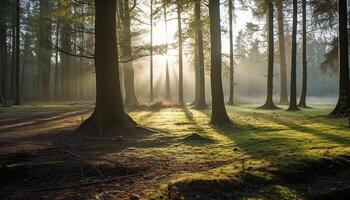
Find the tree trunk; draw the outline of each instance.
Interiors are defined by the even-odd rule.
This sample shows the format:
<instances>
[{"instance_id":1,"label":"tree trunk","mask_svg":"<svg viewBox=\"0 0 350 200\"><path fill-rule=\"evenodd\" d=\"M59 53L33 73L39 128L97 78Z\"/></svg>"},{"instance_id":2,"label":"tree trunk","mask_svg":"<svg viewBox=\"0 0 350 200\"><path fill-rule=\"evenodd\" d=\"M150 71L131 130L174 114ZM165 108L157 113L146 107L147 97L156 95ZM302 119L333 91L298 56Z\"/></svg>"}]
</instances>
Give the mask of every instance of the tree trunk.
<instances>
[{"instance_id":1,"label":"tree trunk","mask_svg":"<svg viewBox=\"0 0 350 200\"><path fill-rule=\"evenodd\" d=\"M51 55L49 41L50 40L51 28L50 22L48 19L49 4L48 0L40 0L40 14L39 35L39 50L38 55L39 63L40 77L41 99L45 101L49 100L50 96L50 75Z\"/></svg>"},{"instance_id":2,"label":"tree trunk","mask_svg":"<svg viewBox=\"0 0 350 200\"><path fill-rule=\"evenodd\" d=\"M208 108L205 98L205 76L204 65L203 36L202 32L201 13L201 0L197 0L195 4L195 9L196 29L197 33L196 38L198 57L198 95L196 98L196 104L195 108L200 109L204 109Z\"/></svg>"},{"instance_id":3,"label":"tree trunk","mask_svg":"<svg viewBox=\"0 0 350 200\"><path fill-rule=\"evenodd\" d=\"M267 96L266 103L262 106L259 108L264 109L277 109L273 102L273 86L274 66L274 28L273 23L274 19L273 17L274 13L273 4L271 0L269 0L268 3L268 53L268 67L267 86Z\"/></svg>"},{"instance_id":4,"label":"tree trunk","mask_svg":"<svg viewBox=\"0 0 350 200\"><path fill-rule=\"evenodd\" d=\"M234 4L233 0L229 0L228 2L229 12L229 31L230 49L230 94L229 98L228 105L234 105L234 70L233 46L233 2Z\"/></svg>"},{"instance_id":5,"label":"tree trunk","mask_svg":"<svg viewBox=\"0 0 350 200\"><path fill-rule=\"evenodd\" d=\"M122 55L121 57L128 60L132 58L131 41L130 19L129 0L124 0L119 2L123 5L119 6L120 10L121 21L123 30L122 35L122 41L120 46L121 48ZM123 65L124 71L124 77L125 97L125 101L124 99L125 106L132 107L138 106L138 101L135 93L134 78L134 72L133 63L134 62L130 61Z\"/></svg>"},{"instance_id":6,"label":"tree trunk","mask_svg":"<svg viewBox=\"0 0 350 200\"><path fill-rule=\"evenodd\" d=\"M2 105L7 106L7 67L8 69L7 60L7 56L8 58L7 51L7 33L6 22L4 18L0 18L0 77L1 83L0 81L1 86L0 90L1 96L1 101Z\"/></svg>"},{"instance_id":7,"label":"tree trunk","mask_svg":"<svg viewBox=\"0 0 350 200\"><path fill-rule=\"evenodd\" d=\"M15 100L14 105L19 105L21 104L20 99L20 62L19 64L20 58L20 1L18 0L16 0L16 40L16 45L15 50L16 48L15 55L16 59L15 76Z\"/></svg>"},{"instance_id":8,"label":"tree trunk","mask_svg":"<svg viewBox=\"0 0 350 200\"><path fill-rule=\"evenodd\" d=\"M287 66L286 62L285 43L284 24L283 8L283 4L282 0L279 0L277 4L277 11L278 19L277 17L278 27L279 42L280 58L280 99L279 103L284 105L288 105L289 101L288 102L287 85Z\"/></svg>"},{"instance_id":9,"label":"tree trunk","mask_svg":"<svg viewBox=\"0 0 350 200\"><path fill-rule=\"evenodd\" d=\"M348 48L348 41L347 18L347 0L338 0L339 25L339 34L338 41L339 53L338 57L339 61L339 95L338 102L335 108L330 115L336 117L342 117L349 116L350 102L349 93L350 95L349 80L349 71Z\"/></svg>"},{"instance_id":10,"label":"tree trunk","mask_svg":"<svg viewBox=\"0 0 350 200\"><path fill-rule=\"evenodd\" d=\"M149 0L151 1L150 10L150 102L153 102L154 98L153 85L153 0Z\"/></svg>"},{"instance_id":11,"label":"tree trunk","mask_svg":"<svg viewBox=\"0 0 350 200\"><path fill-rule=\"evenodd\" d=\"M167 19L167 11L166 9L167 5L164 5L164 12L165 28L166 45L165 55L166 53L166 100L170 101L171 100L170 93L170 80L169 71L168 54L168 36Z\"/></svg>"},{"instance_id":12,"label":"tree trunk","mask_svg":"<svg viewBox=\"0 0 350 200\"><path fill-rule=\"evenodd\" d=\"M296 52L297 48L296 44L297 24L297 0L293 0L293 19L292 38L292 46L291 65L291 83L290 94L290 104L288 110L291 111L295 111L299 110L297 106L297 97L296 78Z\"/></svg>"},{"instance_id":13,"label":"tree trunk","mask_svg":"<svg viewBox=\"0 0 350 200\"><path fill-rule=\"evenodd\" d=\"M307 87L307 55L306 48L307 42L306 22L306 0L302 0L302 32L303 30L302 37L302 70L303 74L302 79L302 90L299 104L298 106L303 108L307 108L308 107L306 103Z\"/></svg>"},{"instance_id":14,"label":"tree trunk","mask_svg":"<svg viewBox=\"0 0 350 200\"><path fill-rule=\"evenodd\" d=\"M56 44L55 61L55 76L54 85L55 83L54 89L54 93L55 99L59 99L60 93L59 84L60 86L59 75L59 63L58 65L59 51L58 49L59 45L59 25L57 22L56 33Z\"/></svg>"},{"instance_id":15,"label":"tree trunk","mask_svg":"<svg viewBox=\"0 0 350 200\"><path fill-rule=\"evenodd\" d=\"M96 81L96 104L94 112L89 119L82 124L81 128L98 127L101 136L107 128L116 127L127 127L134 126L137 124L125 113L122 98L119 77L119 69L117 44L116 25L116 0L95 0L95 59Z\"/></svg>"},{"instance_id":16,"label":"tree trunk","mask_svg":"<svg viewBox=\"0 0 350 200\"><path fill-rule=\"evenodd\" d=\"M177 12L178 30L178 35L179 39L178 43L179 47L179 100L178 100L180 105L184 105L183 88L183 50L182 28L181 25L181 7L180 0L177 0Z\"/></svg>"},{"instance_id":17,"label":"tree trunk","mask_svg":"<svg viewBox=\"0 0 350 200\"><path fill-rule=\"evenodd\" d=\"M61 54L61 74L60 72L61 80L61 87L62 85L61 91L63 100L67 101L72 99L71 98L71 87L70 89L71 78L70 80L71 75L72 61L71 56L65 54ZM61 47L64 52L72 52L71 41L70 27L68 23L64 23L62 29L60 30L61 34Z\"/></svg>"},{"instance_id":18,"label":"tree trunk","mask_svg":"<svg viewBox=\"0 0 350 200\"><path fill-rule=\"evenodd\" d=\"M226 112L224 100L224 97L222 83L222 72L221 65L222 67L221 52L221 38L220 15L220 0L209 0L209 14L210 22L211 56L211 80L212 102L212 109L211 124L218 124L231 123L231 122Z\"/></svg>"}]
</instances>

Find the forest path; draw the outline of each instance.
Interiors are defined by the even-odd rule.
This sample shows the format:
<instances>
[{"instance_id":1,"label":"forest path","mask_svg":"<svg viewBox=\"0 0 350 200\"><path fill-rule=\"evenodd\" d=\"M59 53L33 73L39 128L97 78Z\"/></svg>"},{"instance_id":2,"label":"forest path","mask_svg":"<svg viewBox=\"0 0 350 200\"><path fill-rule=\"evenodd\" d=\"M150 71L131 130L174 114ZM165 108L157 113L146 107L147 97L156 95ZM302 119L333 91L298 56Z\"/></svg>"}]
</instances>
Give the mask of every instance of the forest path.
<instances>
[{"instance_id":1,"label":"forest path","mask_svg":"<svg viewBox=\"0 0 350 200\"><path fill-rule=\"evenodd\" d=\"M61 105L24 106L8 108L0 108L0 175L6 175L0 191L0 198L35 198L58 199L70 198L91 199L128 199L132 198L155 199L169 198L176 199L226 199L250 197L254 194L258 197L295 198L300 198L321 191L329 193L346 185L343 177L350 177L348 173L341 170L347 162L350 151L350 135L348 131L346 119L333 119L326 117L331 107L321 106L301 112L292 113L281 110L273 111L256 110L253 106L227 107L230 118L234 121L233 125L216 127L209 125L210 110L200 111L188 108L165 108L131 111L130 114L140 125L161 130L136 140L96 140L78 137L73 131L88 116L92 109L92 104L65 104ZM298 180L305 176L315 181L294 184L291 176ZM335 169L339 173L330 175ZM326 167L333 165L331 170Z\"/></svg>"}]
</instances>

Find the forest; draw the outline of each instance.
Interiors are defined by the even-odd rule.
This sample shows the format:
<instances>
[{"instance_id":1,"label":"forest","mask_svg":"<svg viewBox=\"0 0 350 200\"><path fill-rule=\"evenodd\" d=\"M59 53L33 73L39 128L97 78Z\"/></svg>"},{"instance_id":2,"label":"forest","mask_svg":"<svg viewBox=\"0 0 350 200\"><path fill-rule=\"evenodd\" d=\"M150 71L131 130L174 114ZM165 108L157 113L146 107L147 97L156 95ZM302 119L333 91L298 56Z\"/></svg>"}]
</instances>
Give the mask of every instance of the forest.
<instances>
[{"instance_id":1,"label":"forest","mask_svg":"<svg viewBox=\"0 0 350 200\"><path fill-rule=\"evenodd\" d=\"M345 0L0 0L0 199L96 199L137 200L218 200L253 199L280 200L285 199L335 200L350 199L350 140L349 15L350 3Z\"/></svg>"}]
</instances>

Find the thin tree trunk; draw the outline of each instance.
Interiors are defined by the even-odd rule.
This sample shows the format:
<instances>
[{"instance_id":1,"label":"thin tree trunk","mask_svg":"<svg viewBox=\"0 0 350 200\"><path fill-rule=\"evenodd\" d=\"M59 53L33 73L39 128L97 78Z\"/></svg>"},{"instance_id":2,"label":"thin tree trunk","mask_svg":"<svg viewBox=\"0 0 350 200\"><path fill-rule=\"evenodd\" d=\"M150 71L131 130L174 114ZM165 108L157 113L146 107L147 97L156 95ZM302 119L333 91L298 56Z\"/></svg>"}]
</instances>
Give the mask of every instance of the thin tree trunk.
<instances>
[{"instance_id":1,"label":"thin tree trunk","mask_svg":"<svg viewBox=\"0 0 350 200\"><path fill-rule=\"evenodd\" d=\"M153 85L153 0L149 0L151 1L150 10L150 102L153 102L154 98Z\"/></svg>"},{"instance_id":2,"label":"thin tree trunk","mask_svg":"<svg viewBox=\"0 0 350 200\"><path fill-rule=\"evenodd\" d=\"M228 2L229 12L229 33L230 51L230 94L229 98L228 105L234 105L234 67L233 48L233 2L234 4L233 0L229 0Z\"/></svg>"},{"instance_id":3,"label":"thin tree trunk","mask_svg":"<svg viewBox=\"0 0 350 200\"><path fill-rule=\"evenodd\" d=\"M179 100L178 100L180 105L184 105L183 88L183 50L182 28L181 25L181 7L180 0L177 0L177 12L178 30L178 35L179 39L178 43L179 47Z\"/></svg>"},{"instance_id":4,"label":"thin tree trunk","mask_svg":"<svg viewBox=\"0 0 350 200\"><path fill-rule=\"evenodd\" d=\"M348 41L347 18L347 0L338 0L339 25L339 30L338 43L339 53L338 57L339 61L339 95L338 102L335 108L330 115L336 117L342 117L349 116L350 100L349 93L350 95L349 78L349 71L348 48Z\"/></svg>"},{"instance_id":5,"label":"thin tree trunk","mask_svg":"<svg viewBox=\"0 0 350 200\"><path fill-rule=\"evenodd\" d=\"M25 36L24 44L24 48L22 60L22 71L21 75L20 92L20 96L23 98L24 79L25 75L26 64L26 60L28 52L28 50L30 46L30 37L28 33L26 33Z\"/></svg>"},{"instance_id":6,"label":"thin tree trunk","mask_svg":"<svg viewBox=\"0 0 350 200\"><path fill-rule=\"evenodd\" d=\"M270 0L268 2L268 52L268 67L267 86L267 96L266 103L262 106L259 108L264 109L275 109L278 108L274 105L273 100L273 85L274 65L274 28L273 24L274 20L273 15L274 15L273 2Z\"/></svg>"},{"instance_id":7,"label":"thin tree trunk","mask_svg":"<svg viewBox=\"0 0 350 200\"><path fill-rule=\"evenodd\" d=\"M59 99L60 94L59 85L60 85L59 80L59 67L58 69L59 63L58 65L59 52L58 48L56 48L55 57L55 78L54 82L55 84L54 89L55 99ZM57 22L56 33L56 47L59 47L59 25Z\"/></svg>"},{"instance_id":8,"label":"thin tree trunk","mask_svg":"<svg viewBox=\"0 0 350 200\"><path fill-rule=\"evenodd\" d=\"M19 105L21 104L20 97L20 57L20 1L18 0L16 0L16 40L16 48L15 46L16 52L15 57L16 61L15 74L15 100L14 105Z\"/></svg>"},{"instance_id":9,"label":"thin tree trunk","mask_svg":"<svg viewBox=\"0 0 350 200\"><path fill-rule=\"evenodd\" d=\"M292 46L291 65L291 86L290 90L291 94L290 95L290 104L288 110L291 111L295 111L299 110L297 106L297 97L296 78L296 45L297 23L297 0L293 0L293 19L292 38Z\"/></svg>"},{"instance_id":10,"label":"thin tree trunk","mask_svg":"<svg viewBox=\"0 0 350 200\"><path fill-rule=\"evenodd\" d=\"M71 56L64 54L62 54L61 59L61 74L60 72L61 80L61 84L62 88L61 91L63 100L67 101L72 99L71 98L71 87L70 89L71 81L70 79L71 75L72 61ZM61 48L66 52L70 52L72 51L71 42L71 35L69 31L70 27L68 23L64 23L62 29L60 30L61 34Z\"/></svg>"},{"instance_id":11,"label":"thin tree trunk","mask_svg":"<svg viewBox=\"0 0 350 200\"><path fill-rule=\"evenodd\" d=\"M280 58L280 98L279 103L284 105L288 105L289 101L288 102L287 83L287 66L286 62L285 43L284 23L283 6L283 1L279 0L277 4L277 11L278 19L277 17L278 27L279 42Z\"/></svg>"},{"instance_id":12,"label":"thin tree trunk","mask_svg":"<svg viewBox=\"0 0 350 200\"><path fill-rule=\"evenodd\" d=\"M131 29L130 19L129 0L125 0L121 1L122 6L118 7L121 8L120 13L123 30L122 35L121 49L122 55L123 58L128 59L132 58L131 41ZM134 70L133 63L134 62L130 61L123 65L124 71L124 77L125 97L125 101L124 99L125 106L132 107L138 106L139 104L135 93L135 89Z\"/></svg>"},{"instance_id":13,"label":"thin tree trunk","mask_svg":"<svg viewBox=\"0 0 350 200\"><path fill-rule=\"evenodd\" d=\"M166 100L170 101L171 100L170 93L170 80L169 71L168 54L168 36L167 19L167 11L166 9L167 5L164 5L164 12L165 28L166 45L165 56L166 54Z\"/></svg>"},{"instance_id":14,"label":"thin tree trunk","mask_svg":"<svg viewBox=\"0 0 350 200\"><path fill-rule=\"evenodd\" d=\"M195 108L200 109L204 109L208 108L205 98L205 81L204 60L204 53L202 28L201 17L201 0L197 0L195 4L195 10L196 28L197 34L196 39L198 55L198 95L196 99L196 104Z\"/></svg>"},{"instance_id":15,"label":"thin tree trunk","mask_svg":"<svg viewBox=\"0 0 350 200\"><path fill-rule=\"evenodd\" d=\"M224 97L222 83L222 75L221 44L221 38L220 15L220 0L209 0L209 14L210 22L211 56L211 79L212 101L212 107L211 124L218 124L231 123L231 122L226 112L224 100Z\"/></svg>"},{"instance_id":16,"label":"thin tree trunk","mask_svg":"<svg viewBox=\"0 0 350 200\"><path fill-rule=\"evenodd\" d=\"M307 42L306 22L306 0L302 0L302 31L303 29L302 38L302 69L303 73L302 80L302 90L299 104L298 106L303 108L307 108L308 107L306 103L307 89L307 55L306 48Z\"/></svg>"},{"instance_id":17,"label":"thin tree trunk","mask_svg":"<svg viewBox=\"0 0 350 200\"><path fill-rule=\"evenodd\" d=\"M45 101L49 100L50 92L50 74L51 56L50 47L49 43L51 31L51 27L50 23L48 19L49 4L48 0L40 0L40 14L39 35L39 51L38 55L39 61L40 77L41 99Z\"/></svg>"},{"instance_id":18,"label":"thin tree trunk","mask_svg":"<svg viewBox=\"0 0 350 200\"><path fill-rule=\"evenodd\" d=\"M116 126L119 127L125 127L134 126L137 124L125 113L122 98L119 77L119 73L118 52L116 44L117 44L116 25L116 0L95 0L95 59L96 81L96 104L95 109L91 117L82 124L81 128L99 127L100 135L103 135L106 129Z\"/></svg>"},{"instance_id":19,"label":"thin tree trunk","mask_svg":"<svg viewBox=\"0 0 350 200\"><path fill-rule=\"evenodd\" d=\"M0 18L0 72L1 86L0 90L1 96L1 101L2 105L6 106L8 105L7 102L7 70L8 66L7 59L8 55L7 54L7 31L5 19L1 18L3 19Z\"/></svg>"}]
</instances>

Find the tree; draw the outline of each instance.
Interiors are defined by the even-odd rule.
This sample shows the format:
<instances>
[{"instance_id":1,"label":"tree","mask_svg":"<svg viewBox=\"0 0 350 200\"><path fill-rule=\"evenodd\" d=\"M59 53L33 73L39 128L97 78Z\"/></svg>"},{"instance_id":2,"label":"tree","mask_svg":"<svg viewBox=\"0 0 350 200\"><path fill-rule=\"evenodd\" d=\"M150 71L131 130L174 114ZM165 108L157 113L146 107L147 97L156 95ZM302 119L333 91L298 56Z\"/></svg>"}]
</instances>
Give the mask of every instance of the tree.
<instances>
[{"instance_id":1,"label":"tree","mask_svg":"<svg viewBox=\"0 0 350 200\"><path fill-rule=\"evenodd\" d=\"M278 0L277 3L277 14L278 30L279 42L280 62L280 98L279 103L282 104L288 104L287 84L287 66L286 61L285 42L284 24L283 5L283 0Z\"/></svg>"},{"instance_id":2,"label":"tree","mask_svg":"<svg viewBox=\"0 0 350 200\"><path fill-rule=\"evenodd\" d=\"M153 0L150 0L150 102L153 102L154 97L153 86Z\"/></svg>"},{"instance_id":3,"label":"tree","mask_svg":"<svg viewBox=\"0 0 350 200\"><path fill-rule=\"evenodd\" d=\"M277 109L273 102L273 81L274 61L274 31L273 20L274 22L273 15L274 10L273 8L273 4L272 0L270 0L266 3L268 3L268 49L268 67L267 86L267 97L266 101L264 105L259 108L264 109Z\"/></svg>"},{"instance_id":4,"label":"tree","mask_svg":"<svg viewBox=\"0 0 350 200\"><path fill-rule=\"evenodd\" d=\"M347 17L347 0L338 0L339 25L338 32L339 30L338 41L338 47L339 55L338 53L339 67L339 95L337 104L333 111L329 115L336 117L340 117L349 116L350 101L349 94L350 96L349 77L349 71L348 48L348 42Z\"/></svg>"},{"instance_id":5,"label":"tree","mask_svg":"<svg viewBox=\"0 0 350 200\"><path fill-rule=\"evenodd\" d=\"M289 111L295 111L299 110L297 104L297 97L296 78L296 53L297 43L296 45L297 23L297 0L293 0L293 18L292 37L292 46L291 65L291 74L290 93L290 104L288 110Z\"/></svg>"},{"instance_id":6,"label":"tree","mask_svg":"<svg viewBox=\"0 0 350 200\"><path fill-rule=\"evenodd\" d=\"M299 104L298 105L299 107L306 108L308 107L306 103L307 87L307 56L306 47L307 43L306 38L307 40L306 23L306 0L302 0L302 69L303 73L302 80L302 90Z\"/></svg>"},{"instance_id":7,"label":"tree","mask_svg":"<svg viewBox=\"0 0 350 200\"><path fill-rule=\"evenodd\" d=\"M197 80L198 84L195 101L195 108L200 109L206 109L207 107L206 101L205 98L205 79L204 58L203 35L202 31L201 10L201 0L196 0L195 3L195 19L196 23L195 27L196 37L195 44L196 42L196 50L197 52L195 56L197 57L198 63L198 76Z\"/></svg>"},{"instance_id":8,"label":"tree","mask_svg":"<svg viewBox=\"0 0 350 200\"><path fill-rule=\"evenodd\" d=\"M211 56L211 80L212 102L212 107L211 124L220 124L231 123L231 122L226 112L224 101L224 97L222 83L222 70L221 47L221 38L220 15L220 0L209 0L209 7L210 29Z\"/></svg>"},{"instance_id":9,"label":"tree","mask_svg":"<svg viewBox=\"0 0 350 200\"><path fill-rule=\"evenodd\" d=\"M38 53L40 76L41 98L43 100L49 100L50 92L50 75L51 55L49 41L50 41L51 29L51 24L48 16L49 8L49 1L47 0L40 0L40 13L39 36L39 49Z\"/></svg>"},{"instance_id":10,"label":"tree","mask_svg":"<svg viewBox=\"0 0 350 200\"><path fill-rule=\"evenodd\" d=\"M15 58L16 62L15 71L15 100L14 105L19 105L21 104L20 99L20 59L20 1L18 0L16 0L15 4L15 8L16 12L15 11L16 19L15 31L16 37Z\"/></svg>"},{"instance_id":11,"label":"tree","mask_svg":"<svg viewBox=\"0 0 350 200\"><path fill-rule=\"evenodd\" d=\"M129 7L129 0L120 0L122 1L118 1L120 5L118 7L122 26L121 39L120 47L121 51L121 57L127 60L131 59L132 57L131 40L131 34L130 13L131 11ZM133 107L138 106L138 101L136 97L135 90L134 81L135 83L134 76L134 69L132 60L123 64L125 94L125 98L124 103L126 106Z\"/></svg>"},{"instance_id":12,"label":"tree","mask_svg":"<svg viewBox=\"0 0 350 200\"><path fill-rule=\"evenodd\" d=\"M182 8L180 0L177 0L176 5L177 3L177 13L178 29L178 33L179 41L178 39L179 51L179 104L182 105L184 104L183 89L183 51L183 41L182 30L181 23L182 25L181 18L181 10Z\"/></svg>"},{"instance_id":13,"label":"tree","mask_svg":"<svg viewBox=\"0 0 350 200\"><path fill-rule=\"evenodd\" d=\"M163 9L165 28L165 32L166 42L165 46L166 64L166 100L171 100L170 93L170 82L169 69L168 52L168 38L167 17L167 5L166 1L164 6L163 4Z\"/></svg>"},{"instance_id":14,"label":"tree","mask_svg":"<svg viewBox=\"0 0 350 200\"><path fill-rule=\"evenodd\" d=\"M125 113L122 98L119 77L119 68L117 44L116 25L116 0L95 0L95 59L96 81L96 105L93 114L82 124L81 128L87 128L96 126L100 128L100 135L107 129L115 126L122 127L134 126L137 124Z\"/></svg>"},{"instance_id":15,"label":"tree","mask_svg":"<svg viewBox=\"0 0 350 200\"><path fill-rule=\"evenodd\" d=\"M228 2L229 12L229 30L230 56L230 94L229 98L228 105L234 105L234 70L233 45L233 6L234 2L233 0L229 0Z\"/></svg>"},{"instance_id":16,"label":"tree","mask_svg":"<svg viewBox=\"0 0 350 200\"><path fill-rule=\"evenodd\" d=\"M0 90L1 100L2 105L7 106L7 83L6 85L7 79L6 81L8 65L7 60L8 55L7 52L7 36L6 17L5 11L6 7L1 4L4 4L4 2L0 2L0 51L0 82L1 86Z\"/></svg>"}]
</instances>

